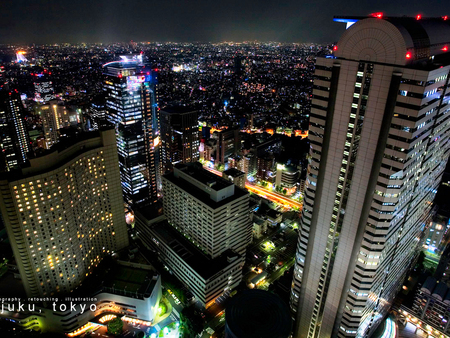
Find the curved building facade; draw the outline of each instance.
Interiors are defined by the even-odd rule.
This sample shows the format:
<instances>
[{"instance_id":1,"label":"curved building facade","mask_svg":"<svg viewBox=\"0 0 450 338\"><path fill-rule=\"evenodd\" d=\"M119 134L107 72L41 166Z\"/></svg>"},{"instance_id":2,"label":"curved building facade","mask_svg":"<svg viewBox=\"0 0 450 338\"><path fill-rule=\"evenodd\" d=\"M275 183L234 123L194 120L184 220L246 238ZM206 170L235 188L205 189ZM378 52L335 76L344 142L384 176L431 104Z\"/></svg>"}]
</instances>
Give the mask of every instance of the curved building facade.
<instances>
[{"instance_id":1,"label":"curved building facade","mask_svg":"<svg viewBox=\"0 0 450 338\"><path fill-rule=\"evenodd\" d=\"M296 319L294 337L308 338L347 337L370 337L387 313L416 254L416 248L426 223L429 219L433 201L449 156L450 108L449 74L450 70L450 22L443 18L391 18L381 16L369 18L351 17L334 19L349 25L336 46L333 56L326 58L318 58L316 64L309 135L311 145L300 231L291 296L291 308Z\"/></svg>"},{"instance_id":2,"label":"curved building facade","mask_svg":"<svg viewBox=\"0 0 450 338\"><path fill-rule=\"evenodd\" d=\"M54 295L69 292L78 286L93 270L104 257L127 246L128 238L124 214L114 130L110 129L99 132L89 133L86 138L66 147L61 144L49 154L30 160L29 166L3 176L0 182L0 200L1 212L26 293L29 297Z\"/></svg>"}]
</instances>

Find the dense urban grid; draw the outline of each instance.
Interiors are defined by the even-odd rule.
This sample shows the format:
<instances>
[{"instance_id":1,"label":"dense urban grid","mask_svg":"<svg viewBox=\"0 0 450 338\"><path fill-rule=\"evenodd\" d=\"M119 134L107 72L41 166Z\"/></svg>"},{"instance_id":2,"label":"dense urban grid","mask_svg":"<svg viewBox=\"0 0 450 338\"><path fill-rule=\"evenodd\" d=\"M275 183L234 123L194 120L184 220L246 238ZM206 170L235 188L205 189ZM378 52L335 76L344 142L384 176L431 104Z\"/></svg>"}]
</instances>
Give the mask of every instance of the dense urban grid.
<instances>
[{"instance_id":1,"label":"dense urban grid","mask_svg":"<svg viewBox=\"0 0 450 338\"><path fill-rule=\"evenodd\" d=\"M101 44L0 45L0 252L3 260L0 264L0 328L7 336L130 337L288 337L301 338L356 337L450 337L450 234L447 161L449 156L450 110L450 21L446 18L386 17L380 12L366 17L335 17L335 21L347 24L347 29L337 44L302 44L269 42L177 43L136 42Z\"/></svg>"}]
</instances>

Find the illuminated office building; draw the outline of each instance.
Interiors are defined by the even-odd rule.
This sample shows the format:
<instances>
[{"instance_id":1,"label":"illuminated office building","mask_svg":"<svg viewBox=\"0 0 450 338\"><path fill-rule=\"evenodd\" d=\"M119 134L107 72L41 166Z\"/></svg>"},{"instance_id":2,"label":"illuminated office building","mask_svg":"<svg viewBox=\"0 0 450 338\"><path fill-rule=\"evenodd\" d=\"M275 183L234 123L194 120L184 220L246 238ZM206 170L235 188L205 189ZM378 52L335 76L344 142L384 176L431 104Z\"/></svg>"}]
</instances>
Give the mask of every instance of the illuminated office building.
<instances>
[{"instance_id":1,"label":"illuminated office building","mask_svg":"<svg viewBox=\"0 0 450 338\"><path fill-rule=\"evenodd\" d=\"M200 143L199 139L198 116L197 111L186 110L186 109L176 107L172 108L168 108L160 112L161 120L161 148L162 156L161 161L163 172L169 171L173 169L173 164L195 162L199 161L199 147Z\"/></svg>"},{"instance_id":2,"label":"illuminated office building","mask_svg":"<svg viewBox=\"0 0 450 338\"><path fill-rule=\"evenodd\" d=\"M27 161L27 154L30 150L30 147L28 135L25 124L23 110L23 106L20 95L17 91L10 91L6 87L0 91L0 171L8 171L21 165Z\"/></svg>"},{"instance_id":3,"label":"illuminated office building","mask_svg":"<svg viewBox=\"0 0 450 338\"><path fill-rule=\"evenodd\" d=\"M112 62L104 65L104 88L106 95L106 120L115 125L122 186L126 206L131 209L135 204L150 203L157 201L157 185L156 181L157 163L157 147L159 142L158 131L158 113L156 105L156 98L153 72L142 65L142 55L135 56L123 56L121 61Z\"/></svg>"},{"instance_id":4,"label":"illuminated office building","mask_svg":"<svg viewBox=\"0 0 450 338\"><path fill-rule=\"evenodd\" d=\"M417 252L416 248L423 229L430 216L430 210L449 155L450 104L449 74L450 22L443 18L383 17L380 13L379 17L362 18L338 18L334 20L348 23L348 27L334 49L334 55L327 58L318 58L316 63L309 136L311 144L309 164L291 297L291 305L296 321L294 337L370 337L388 311Z\"/></svg>"},{"instance_id":5,"label":"illuminated office building","mask_svg":"<svg viewBox=\"0 0 450 338\"><path fill-rule=\"evenodd\" d=\"M29 166L3 175L0 181L0 204L1 212L24 287L28 296L46 296L69 292L81 284L84 278L89 275L104 257L127 246L128 238L123 209L123 203L114 130L110 129L86 134L76 142L60 142L47 154L30 160Z\"/></svg>"}]
</instances>

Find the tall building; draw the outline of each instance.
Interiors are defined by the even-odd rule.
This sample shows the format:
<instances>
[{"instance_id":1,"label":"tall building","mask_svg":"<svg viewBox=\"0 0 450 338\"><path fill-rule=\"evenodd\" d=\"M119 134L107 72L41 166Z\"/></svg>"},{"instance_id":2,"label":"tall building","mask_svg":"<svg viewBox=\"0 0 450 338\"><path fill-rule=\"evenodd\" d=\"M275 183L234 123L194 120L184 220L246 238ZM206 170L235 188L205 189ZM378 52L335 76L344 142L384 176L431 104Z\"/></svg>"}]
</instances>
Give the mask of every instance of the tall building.
<instances>
[{"instance_id":1,"label":"tall building","mask_svg":"<svg viewBox=\"0 0 450 338\"><path fill-rule=\"evenodd\" d=\"M195 297L203 306L207 307L214 303L216 298L236 287L242 281L242 269L244 264L246 247L251 242L252 230L249 208L249 196L248 192L202 168L199 162L185 164L179 163L174 165L174 171L163 176L162 180L163 188L163 201L165 221L153 222L138 210L136 214L136 228L139 236L145 244L154 248L163 262L184 285L192 292Z\"/></svg>"},{"instance_id":2,"label":"tall building","mask_svg":"<svg viewBox=\"0 0 450 338\"><path fill-rule=\"evenodd\" d=\"M23 105L19 93L15 90L10 91L5 85L4 89L0 90L0 152L0 171L8 171L21 165L27 161L27 154L31 149L25 124L23 110Z\"/></svg>"},{"instance_id":3,"label":"tall building","mask_svg":"<svg viewBox=\"0 0 450 338\"><path fill-rule=\"evenodd\" d=\"M123 209L123 203L114 130L110 129L99 132L88 133L76 142L61 142L47 154L30 160L29 166L2 176L0 183L0 208L12 248L27 296L46 296L69 292L78 286L84 279L104 257L127 246L128 238Z\"/></svg>"},{"instance_id":4,"label":"tall building","mask_svg":"<svg viewBox=\"0 0 450 338\"><path fill-rule=\"evenodd\" d=\"M123 56L121 61L112 62L104 65L104 89L106 93L106 119L115 125L122 186L126 207L132 209L133 205L157 201L156 165L157 152L155 148L158 142L157 129L157 115L155 92L152 71L142 65L141 55L136 56Z\"/></svg>"},{"instance_id":5,"label":"tall building","mask_svg":"<svg viewBox=\"0 0 450 338\"><path fill-rule=\"evenodd\" d=\"M181 108L176 107L172 108L167 108L160 112L161 140L161 151L162 155L161 160L162 172L173 170L173 164L178 163L198 162L199 158L199 147L200 143L199 138L198 115L197 111L188 110Z\"/></svg>"},{"instance_id":6,"label":"tall building","mask_svg":"<svg viewBox=\"0 0 450 338\"><path fill-rule=\"evenodd\" d=\"M336 18L335 21L347 22L349 27L336 45L334 55L327 58L318 58L316 63L309 136L311 145L307 179L291 297L291 307L296 318L294 337L370 337L390 307L415 256L420 234L429 218L435 195L449 155L449 84L450 58L447 52L450 45L450 22L442 18L384 17L380 14L378 18Z\"/></svg>"}]
</instances>

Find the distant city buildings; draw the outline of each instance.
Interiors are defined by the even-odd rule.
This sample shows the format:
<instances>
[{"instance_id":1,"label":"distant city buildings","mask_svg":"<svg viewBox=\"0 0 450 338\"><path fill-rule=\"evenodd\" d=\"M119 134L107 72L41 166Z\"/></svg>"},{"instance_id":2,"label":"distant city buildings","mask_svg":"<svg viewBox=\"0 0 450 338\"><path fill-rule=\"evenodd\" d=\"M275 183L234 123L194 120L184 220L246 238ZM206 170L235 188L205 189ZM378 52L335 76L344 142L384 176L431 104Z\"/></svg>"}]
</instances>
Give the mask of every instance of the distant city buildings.
<instances>
[{"instance_id":1,"label":"distant city buildings","mask_svg":"<svg viewBox=\"0 0 450 338\"><path fill-rule=\"evenodd\" d=\"M331 337L370 337L387 313L416 255L421 232L429 220L434 198L449 156L449 78L450 64L446 47L450 39L450 25L442 18L381 17L374 18L335 18L335 21L352 23L336 45L334 56L329 58L317 58L314 83L309 135L311 146L291 299L291 308L296 319L294 336L302 338Z\"/></svg>"},{"instance_id":2,"label":"distant city buildings","mask_svg":"<svg viewBox=\"0 0 450 338\"><path fill-rule=\"evenodd\" d=\"M101 261L103 257L111 255L129 244L123 209L123 203L118 164L117 148L113 129L87 134L81 139L69 144L58 144L58 148L43 156L30 159L29 166L24 166L20 171L2 175L1 180L0 209L24 287L28 297L39 296L53 296L60 293L67 293L79 286Z\"/></svg>"},{"instance_id":3,"label":"distant city buildings","mask_svg":"<svg viewBox=\"0 0 450 338\"><path fill-rule=\"evenodd\" d=\"M40 79L35 82L34 81L35 94L35 98L36 102L46 103L56 98L52 82L46 79Z\"/></svg>"}]
</instances>

